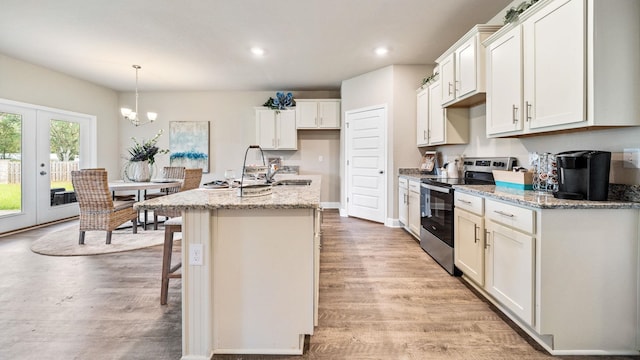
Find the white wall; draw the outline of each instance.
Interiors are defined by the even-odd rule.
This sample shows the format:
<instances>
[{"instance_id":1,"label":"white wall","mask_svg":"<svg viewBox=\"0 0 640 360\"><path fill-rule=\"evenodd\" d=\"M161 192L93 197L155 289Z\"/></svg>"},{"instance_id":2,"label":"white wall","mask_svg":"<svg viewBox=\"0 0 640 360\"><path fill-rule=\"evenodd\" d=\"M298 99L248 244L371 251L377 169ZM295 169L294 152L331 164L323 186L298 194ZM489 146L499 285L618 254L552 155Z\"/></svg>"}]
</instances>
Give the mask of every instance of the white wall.
<instances>
[{"instance_id":1,"label":"white wall","mask_svg":"<svg viewBox=\"0 0 640 360\"><path fill-rule=\"evenodd\" d=\"M420 153L415 145L416 141L416 90L420 85L422 79L432 73L434 67L427 65L393 65L342 81L341 91L343 102L343 112L379 105L386 105L388 113L387 126L387 144L388 160L386 172L387 176L387 219L397 218L397 168L402 167L417 167L421 158ZM346 195L344 190L341 199L342 208L346 210ZM340 163L344 165L344 148L341 152ZM340 142L344 145L344 133ZM346 187L343 176L343 189ZM341 174L344 174L344 168L341 168Z\"/></svg>"},{"instance_id":2,"label":"white wall","mask_svg":"<svg viewBox=\"0 0 640 360\"><path fill-rule=\"evenodd\" d=\"M623 168L622 159L622 153L625 148L640 148L640 127L628 127L615 129L595 130L583 130L571 133L553 134L545 134L531 137L487 139L485 127L486 123L486 108L484 104L471 108L470 125L470 143L465 145L451 145L441 146L436 149L442 152L444 162L448 158L455 155L474 156L515 156L522 166L528 167L528 153L533 152L545 152L556 153L572 150L603 150L612 152L611 182L621 184L640 184L640 170Z\"/></svg>"},{"instance_id":3,"label":"white wall","mask_svg":"<svg viewBox=\"0 0 640 360\"><path fill-rule=\"evenodd\" d=\"M48 107L96 116L98 137L97 142L97 166L107 168L111 178L119 172L118 151L117 145L119 121L117 99L117 93L110 89L51 70L0 54L0 98L36 105Z\"/></svg>"},{"instance_id":4,"label":"white wall","mask_svg":"<svg viewBox=\"0 0 640 360\"><path fill-rule=\"evenodd\" d=\"M154 123L136 127L121 119L119 151L122 165L125 160L126 150L132 143L130 138L134 136L139 140L153 137L160 129L165 130L157 145L164 149L169 149L169 121L210 121L210 174L203 174L203 182L223 179L224 169L234 169L237 174L241 174L244 155L248 146L256 143L256 132L255 107L262 106L269 97L275 97L275 92L261 91L245 91L241 92L221 91L207 92L152 92L139 94L139 112L156 111L159 117ZM340 191L339 160L339 130L300 130L298 134L298 151L265 151L265 157L282 157L284 165L299 165L301 174L322 175L322 202L339 202ZM294 98L340 98L339 91L293 91ZM123 106L134 107L134 93L121 93L118 108ZM156 156L157 170L169 165L169 154ZM257 150L250 150L247 162L255 163L259 160Z\"/></svg>"}]
</instances>

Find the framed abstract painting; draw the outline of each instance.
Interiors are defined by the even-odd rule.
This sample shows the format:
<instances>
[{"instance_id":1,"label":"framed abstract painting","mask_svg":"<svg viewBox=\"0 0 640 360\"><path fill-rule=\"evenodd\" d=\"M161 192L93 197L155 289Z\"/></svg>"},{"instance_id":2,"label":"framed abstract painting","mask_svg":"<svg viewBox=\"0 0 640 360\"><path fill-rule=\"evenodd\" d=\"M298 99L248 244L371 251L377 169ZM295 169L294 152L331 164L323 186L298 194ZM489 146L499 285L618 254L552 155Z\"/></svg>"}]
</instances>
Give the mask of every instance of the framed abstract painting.
<instances>
[{"instance_id":1,"label":"framed abstract painting","mask_svg":"<svg viewBox=\"0 0 640 360\"><path fill-rule=\"evenodd\" d=\"M170 152L170 166L183 166L186 168L202 168L204 173L209 173L209 122L178 121L170 122L169 130Z\"/></svg>"}]
</instances>

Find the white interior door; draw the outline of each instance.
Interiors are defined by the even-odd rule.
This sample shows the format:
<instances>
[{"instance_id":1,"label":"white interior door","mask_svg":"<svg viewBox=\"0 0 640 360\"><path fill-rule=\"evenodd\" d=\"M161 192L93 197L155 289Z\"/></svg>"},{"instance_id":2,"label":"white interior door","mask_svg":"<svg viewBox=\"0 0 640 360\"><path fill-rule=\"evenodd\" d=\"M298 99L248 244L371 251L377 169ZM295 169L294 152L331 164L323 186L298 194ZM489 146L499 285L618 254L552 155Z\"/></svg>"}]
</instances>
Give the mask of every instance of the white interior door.
<instances>
[{"instance_id":1,"label":"white interior door","mask_svg":"<svg viewBox=\"0 0 640 360\"><path fill-rule=\"evenodd\" d=\"M384 223L386 218L386 115L386 107L377 107L350 111L346 113L346 144L345 148L346 160L346 172L347 215L378 222Z\"/></svg>"},{"instance_id":2,"label":"white interior door","mask_svg":"<svg viewBox=\"0 0 640 360\"><path fill-rule=\"evenodd\" d=\"M95 117L51 109L4 100L0 101L0 233L57 220L77 215L78 209L71 183L70 173L75 169L92 166L95 162Z\"/></svg>"}]
</instances>

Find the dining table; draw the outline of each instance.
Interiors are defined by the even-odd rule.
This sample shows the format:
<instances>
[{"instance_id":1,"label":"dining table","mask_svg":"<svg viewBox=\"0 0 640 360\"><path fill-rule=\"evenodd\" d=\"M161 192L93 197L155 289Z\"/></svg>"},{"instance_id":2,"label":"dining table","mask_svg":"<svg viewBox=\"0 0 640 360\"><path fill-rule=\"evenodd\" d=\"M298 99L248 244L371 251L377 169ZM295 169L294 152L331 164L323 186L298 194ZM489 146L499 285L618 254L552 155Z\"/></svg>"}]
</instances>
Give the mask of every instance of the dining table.
<instances>
[{"instance_id":1,"label":"dining table","mask_svg":"<svg viewBox=\"0 0 640 360\"><path fill-rule=\"evenodd\" d=\"M168 194L168 189L182 186L182 179L163 179L151 179L151 181L145 182L136 182L120 180L110 181L108 183L109 189L115 197L115 192L124 191L137 191L136 201L142 201L147 194L147 190L153 190L157 189L166 191ZM143 226L146 231L148 219L147 211L145 210Z\"/></svg>"}]
</instances>

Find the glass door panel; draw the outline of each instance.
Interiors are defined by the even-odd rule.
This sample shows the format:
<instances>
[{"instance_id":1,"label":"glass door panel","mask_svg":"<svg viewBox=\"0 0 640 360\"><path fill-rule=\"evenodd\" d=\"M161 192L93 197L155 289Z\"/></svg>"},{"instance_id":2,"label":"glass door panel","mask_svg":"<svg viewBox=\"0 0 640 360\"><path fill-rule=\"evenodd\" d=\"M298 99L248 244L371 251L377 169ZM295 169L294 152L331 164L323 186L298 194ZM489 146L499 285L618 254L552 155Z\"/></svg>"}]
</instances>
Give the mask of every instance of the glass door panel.
<instances>
[{"instance_id":1,"label":"glass door panel","mask_svg":"<svg viewBox=\"0 0 640 360\"><path fill-rule=\"evenodd\" d=\"M22 115L13 113L0 113L0 216L19 213L22 211L21 163L22 153Z\"/></svg>"},{"instance_id":2,"label":"glass door panel","mask_svg":"<svg viewBox=\"0 0 640 360\"><path fill-rule=\"evenodd\" d=\"M36 217L35 177L29 175L28 166L35 161L35 127L36 111L25 107L0 102L0 233L28 226L35 223Z\"/></svg>"},{"instance_id":3,"label":"glass door panel","mask_svg":"<svg viewBox=\"0 0 640 360\"><path fill-rule=\"evenodd\" d=\"M76 202L76 198L71 180L71 171L79 170L80 132L80 124L76 122L52 119L50 121L49 141L50 147L50 160L49 164L50 172L50 206L57 206Z\"/></svg>"}]
</instances>

